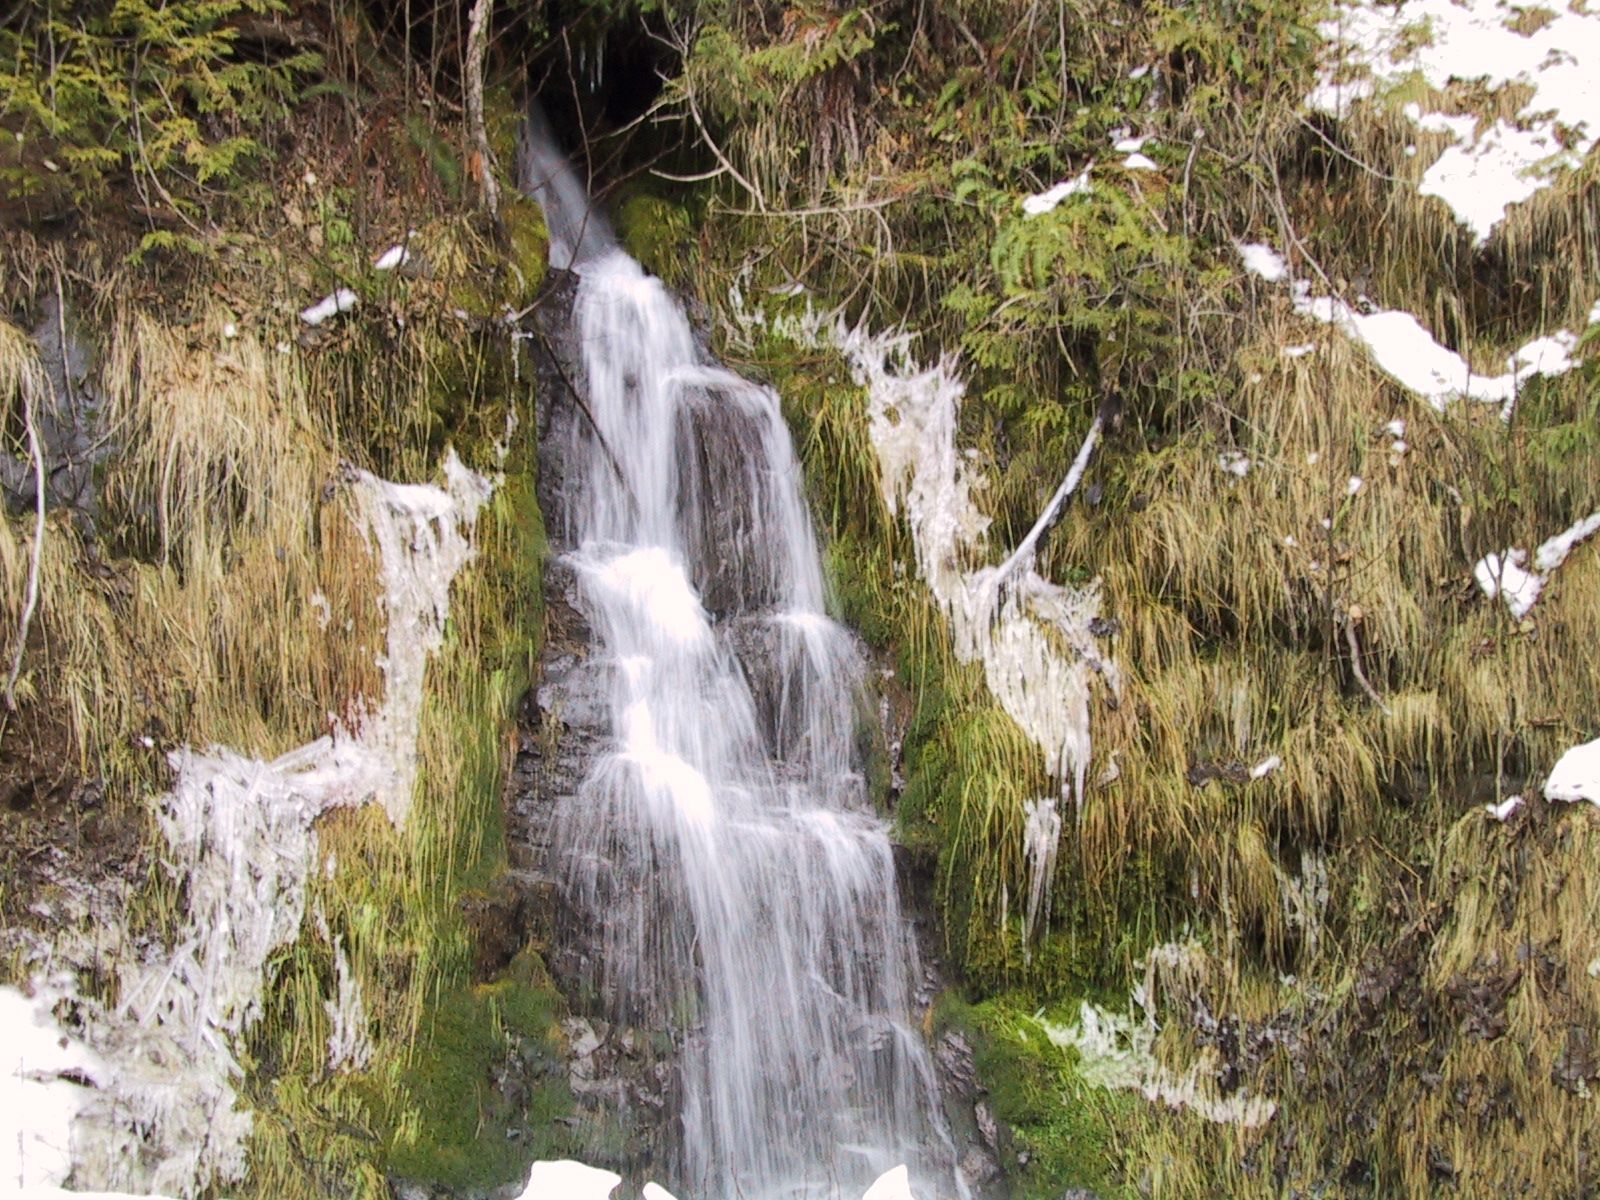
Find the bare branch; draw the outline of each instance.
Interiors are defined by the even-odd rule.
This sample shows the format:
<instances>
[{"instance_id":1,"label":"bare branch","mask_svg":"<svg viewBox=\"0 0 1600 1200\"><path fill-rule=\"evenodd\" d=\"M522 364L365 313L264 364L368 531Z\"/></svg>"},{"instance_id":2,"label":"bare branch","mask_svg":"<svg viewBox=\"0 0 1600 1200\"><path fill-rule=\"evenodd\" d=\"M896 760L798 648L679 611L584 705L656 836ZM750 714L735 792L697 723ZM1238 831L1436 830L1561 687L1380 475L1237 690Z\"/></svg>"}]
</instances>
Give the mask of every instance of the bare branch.
<instances>
[{"instance_id":1,"label":"bare branch","mask_svg":"<svg viewBox=\"0 0 1600 1200\"><path fill-rule=\"evenodd\" d=\"M466 65L467 111L470 136L479 159L484 203L491 217L498 221L499 211L499 187L495 160L486 129L484 107L484 64L488 47L488 31L494 0L475 0L470 19Z\"/></svg>"}]
</instances>

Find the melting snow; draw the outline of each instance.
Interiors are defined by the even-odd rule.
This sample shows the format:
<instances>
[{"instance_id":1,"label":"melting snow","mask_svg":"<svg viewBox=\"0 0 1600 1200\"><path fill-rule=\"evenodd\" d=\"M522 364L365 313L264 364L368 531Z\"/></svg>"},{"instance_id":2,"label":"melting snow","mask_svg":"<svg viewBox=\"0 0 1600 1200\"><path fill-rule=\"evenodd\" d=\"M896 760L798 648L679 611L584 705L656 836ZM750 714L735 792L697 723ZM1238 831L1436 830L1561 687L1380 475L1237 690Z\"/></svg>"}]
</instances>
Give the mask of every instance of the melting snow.
<instances>
[{"instance_id":1,"label":"melting snow","mask_svg":"<svg viewBox=\"0 0 1600 1200\"><path fill-rule=\"evenodd\" d=\"M517 1200L612 1200L613 1194L622 1181L618 1174L571 1160L534 1162L527 1183ZM910 1184L908 1168L902 1164L883 1173L867 1189L861 1200L916 1200ZM675 1200L671 1193L655 1182L646 1182L640 1192L642 1200Z\"/></svg>"},{"instance_id":2,"label":"melting snow","mask_svg":"<svg viewBox=\"0 0 1600 1200\"><path fill-rule=\"evenodd\" d=\"M1600 738L1590 742L1573 747L1565 752L1552 770L1545 784L1544 795L1549 800L1572 802L1584 800L1600 805Z\"/></svg>"},{"instance_id":3,"label":"melting snow","mask_svg":"<svg viewBox=\"0 0 1600 1200\"><path fill-rule=\"evenodd\" d=\"M1123 161L1124 167L1131 170L1158 170L1158 164L1142 153L1134 153L1127 156Z\"/></svg>"},{"instance_id":4,"label":"melting snow","mask_svg":"<svg viewBox=\"0 0 1600 1200\"><path fill-rule=\"evenodd\" d=\"M1489 554L1480 559L1474 568L1474 578L1488 599L1503 598L1512 615L1519 620L1526 616L1537 601L1546 580L1541 576L1527 572L1522 565L1526 559L1526 551L1519 549L1510 549L1501 554Z\"/></svg>"},{"instance_id":5,"label":"melting snow","mask_svg":"<svg viewBox=\"0 0 1600 1200\"><path fill-rule=\"evenodd\" d=\"M315 304L305 309L299 314L302 321L309 325L318 326L331 317L354 308L358 302L358 295L349 288L340 288Z\"/></svg>"},{"instance_id":6,"label":"melting snow","mask_svg":"<svg viewBox=\"0 0 1600 1200\"><path fill-rule=\"evenodd\" d=\"M1553 5L1541 11L1550 18L1532 33L1517 33L1511 26L1531 10L1502 0L1403 0L1398 4L1367 0L1345 0L1319 29L1330 49L1329 60L1307 103L1311 109L1343 117L1354 104L1418 77L1433 89L1442 90L1454 81L1479 81L1492 91L1513 83L1530 90L1518 112L1490 123L1471 116L1427 112L1414 102L1402 110L1420 130L1447 135L1453 142L1423 176L1419 192L1441 198L1481 243L1488 238L1511 206L1549 185L1560 172L1577 167L1593 147L1600 124L1600 14L1583 11L1581 6Z\"/></svg>"},{"instance_id":7,"label":"melting snow","mask_svg":"<svg viewBox=\"0 0 1600 1200\"><path fill-rule=\"evenodd\" d=\"M1490 817L1497 821L1504 822L1526 803L1521 795L1512 795L1498 804L1485 804L1484 807Z\"/></svg>"},{"instance_id":8,"label":"melting snow","mask_svg":"<svg viewBox=\"0 0 1600 1200\"><path fill-rule=\"evenodd\" d=\"M1216 462L1221 469L1239 478L1247 477L1252 467L1252 461L1241 452L1234 450L1228 450L1218 454Z\"/></svg>"},{"instance_id":9,"label":"melting snow","mask_svg":"<svg viewBox=\"0 0 1600 1200\"><path fill-rule=\"evenodd\" d=\"M1235 243L1246 270L1268 281L1290 283L1294 309L1298 314L1335 327L1366 348L1378 366L1409 391L1428 402L1436 411L1444 411L1454 400L1463 399L1499 404L1508 420L1521 389L1531 378L1560 376L1572 368L1577 336L1566 330L1533 339L1515 351L1505 362L1505 373L1494 375L1477 374L1461 356L1439 344L1412 314L1396 310L1362 311L1334 297L1312 295L1310 282L1293 279L1283 257L1261 243Z\"/></svg>"},{"instance_id":10,"label":"melting snow","mask_svg":"<svg viewBox=\"0 0 1600 1200\"><path fill-rule=\"evenodd\" d=\"M396 269L407 264L413 257L408 247L403 243L392 246L376 259L373 264L374 269L378 271L388 271ZM408 234L408 240L412 235Z\"/></svg>"},{"instance_id":11,"label":"melting snow","mask_svg":"<svg viewBox=\"0 0 1600 1200\"><path fill-rule=\"evenodd\" d=\"M57 994L45 988L33 1000L11 987L0 987L0 1086L0 1191L60 1185L66 1181L72 1168L71 1139L73 1125L91 1094L91 1086L106 1076L98 1057L58 1027L50 1011Z\"/></svg>"},{"instance_id":12,"label":"melting snow","mask_svg":"<svg viewBox=\"0 0 1600 1200\"><path fill-rule=\"evenodd\" d=\"M1283 761L1279 755L1274 754L1262 760L1253 767L1249 773L1252 780L1257 780L1281 768Z\"/></svg>"},{"instance_id":13,"label":"melting snow","mask_svg":"<svg viewBox=\"0 0 1600 1200\"><path fill-rule=\"evenodd\" d=\"M1035 216L1050 212L1068 197L1089 191L1092 164L1070 181L1061 181L1046 191L1026 197L1022 203L1023 210L1029 216Z\"/></svg>"},{"instance_id":14,"label":"melting snow","mask_svg":"<svg viewBox=\"0 0 1600 1200\"><path fill-rule=\"evenodd\" d=\"M1237 242L1235 246L1246 270L1269 282L1280 282L1289 278L1289 269L1285 259L1272 248L1262 243L1249 243Z\"/></svg>"},{"instance_id":15,"label":"melting snow","mask_svg":"<svg viewBox=\"0 0 1600 1200\"><path fill-rule=\"evenodd\" d=\"M1577 545L1600 531L1600 511L1580 520L1563 532L1541 543L1534 555L1534 572L1526 570L1527 551L1519 548L1508 549L1501 554L1487 554L1474 566L1474 578L1488 598L1502 597L1513 616L1520 620L1531 610L1552 574L1561 567Z\"/></svg>"}]
</instances>

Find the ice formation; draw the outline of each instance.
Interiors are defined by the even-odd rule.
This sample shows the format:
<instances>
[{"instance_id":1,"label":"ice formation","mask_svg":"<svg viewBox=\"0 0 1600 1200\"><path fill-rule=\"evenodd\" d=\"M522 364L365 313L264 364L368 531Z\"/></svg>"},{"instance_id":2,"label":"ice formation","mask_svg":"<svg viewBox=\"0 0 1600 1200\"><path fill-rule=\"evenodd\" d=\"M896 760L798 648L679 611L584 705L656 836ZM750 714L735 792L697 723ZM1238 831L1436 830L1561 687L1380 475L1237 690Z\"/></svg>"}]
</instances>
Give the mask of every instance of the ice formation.
<instances>
[{"instance_id":1,"label":"ice formation","mask_svg":"<svg viewBox=\"0 0 1600 1200\"><path fill-rule=\"evenodd\" d=\"M1079 1054L1078 1071L1082 1078L1096 1086L1137 1091L1150 1102L1192 1112L1208 1121L1257 1129L1275 1116L1276 1102L1239 1089L1225 1096L1218 1085L1216 1051L1207 1050L1181 1072L1163 1064L1154 1052L1158 1030L1153 999L1158 972L1185 972L1199 952L1196 947L1174 943L1154 948L1144 962L1146 981L1134 989L1127 1013L1118 1013L1084 1000L1076 1024L1060 1024L1041 1017L1034 1018L1051 1042Z\"/></svg>"},{"instance_id":2,"label":"ice formation","mask_svg":"<svg viewBox=\"0 0 1600 1200\"><path fill-rule=\"evenodd\" d=\"M839 318L808 311L803 316L774 318L775 330L805 345L829 345L842 353L867 396L869 433L878 456L882 494L891 512L905 512L921 576L950 623L955 652L962 661L982 663L987 689L1042 753L1049 773L1061 780L1061 795L1081 810L1092 749L1089 700L1093 677L1099 674L1113 690L1121 685L1115 664L1102 658L1089 625L1100 615L1099 582L1073 588L1047 581L1035 568L1036 546L1080 481L1101 432L1097 417L1060 486L1028 535L1000 566L971 569L988 551L988 520L972 499L974 482L956 442L958 411L965 387L950 357L926 367L912 359L910 333L870 333ZM1054 861L1043 853L1044 812L1055 813L1054 801L1040 800L1029 811L1034 878ZM737 323L748 329L768 322L766 314L748 311L737 292L731 303ZM1028 909L1037 914L1048 903L1048 874L1045 885Z\"/></svg>"},{"instance_id":3,"label":"ice formation","mask_svg":"<svg viewBox=\"0 0 1600 1200\"><path fill-rule=\"evenodd\" d=\"M372 1051L360 981L351 969L340 938L336 937L334 942L337 997L323 1002L332 1030L327 1041L329 1070L363 1070L370 1062Z\"/></svg>"},{"instance_id":4,"label":"ice formation","mask_svg":"<svg viewBox=\"0 0 1600 1200\"><path fill-rule=\"evenodd\" d=\"M1024 855L1029 875L1027 902L1024 918L1024 946L1028 945L1041 913L1048 919L1048 896L1049 884L1054 874L1061 830L1061 820L1054 798L1043 798L1025 802Z\"/></svg>"},{"instance_id":5,"label":"ice formation","mask_svg":"<svg viewBox=\"0 0 1600 1200\"><path fill-rule=\"evenodd\" d=\"M446 486L396 485L359 472L352 481L358 512L376 550L389 626L383 704L360 715L353 725L266 762L223 748L175 751L170 757L176 781L155 812L170 874L184 899L184 925L176 943L122 963L115 1008L68 995L84 1042L94 1051L93 1067L80 1070L89 1084L72 1095L70 1168L73 1183L192 1197L213 1182L243 1177L252 1115L238 1105L236 1044L260 1015L272 956L300 936L309 874L319 865L314 819L332 807L379 802L396 822L404 820L416 771L416 742L426 661L441 640L451 581L472 554L471 532L491 484L460 465L452 451L445 463ZM338 947L338 997L331 1003L335 1029L329 1047L332 1065L359 1064L367 1052L359 990ZM24 1145L37 1127L24 1119L18 1135Z\"/></svg>"},{"instance_id":6,"label":"ice formation","mask_svg":"<svg viewBox=\"0 0 1600 1200\"><path fill-rule=\"evenodd\" d=\"M1342 0L1320 29L1329 51L1322 74L1307 103L1312 110L1343 117L1354 105L1419 77L1431 89L1444 90L1454 81L1475 82L1493 92L1511 85L1527 89L1527 95L1515 112L1491 121L1477 116L1426 111L1417 103L1407 104L1401 111L1420 131L1447 135L1451 143L1423 175L1418 192L1442 199L1481 244L1504 218L1508 208L1550 185L1561 172L1578 167L1594 146L1600 120L1600 15L1573 4L1537 10L1503 0L1403 0L1399 4L1368 0ZM1529 13L1542 11L1546 21L1527 21Z\"/></svg>"}]
</instances>

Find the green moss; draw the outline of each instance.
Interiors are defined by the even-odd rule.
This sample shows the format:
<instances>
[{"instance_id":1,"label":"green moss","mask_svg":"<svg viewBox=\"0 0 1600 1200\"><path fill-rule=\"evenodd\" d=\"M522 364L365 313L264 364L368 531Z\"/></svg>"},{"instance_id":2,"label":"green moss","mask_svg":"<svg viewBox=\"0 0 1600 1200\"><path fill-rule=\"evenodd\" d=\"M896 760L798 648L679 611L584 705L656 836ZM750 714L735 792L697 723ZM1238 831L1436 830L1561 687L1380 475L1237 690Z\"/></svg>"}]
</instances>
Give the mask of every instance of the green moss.
<instances>
[{"instance_id":1,"label":"green moss","mask_svg":"<svg viewBox=\"0 0 1600 1200\"><path fill-rule=\"evenodd\" d=\"M614 216L619 239L632 256L671 287L682 288L690 282L690 266L696 253L695 222L686 207L652 193L636 193L623 200Z\"/></svg>"},{"instance_id":2,"label":"green moss","mask_svg":"<svg viewBox=\"0 0 1600 1200\"><path fill-rule=\"evenodd\" d=\"M455 1188L496 1186L520 1178L533 1160L572 1153L567 1126L558 1119L569 1112L572 1100L561 1067L561 1039L555 1022L560 1001L538 957L524 950L503 978L493 983L454 988L431 1009L420 1045L400 1077L400 1095L415 1117L406 1124L417 1134L393 1133L386 1147L386 1167L391 1176ZM531 1081L526 1088L496 1080Z\"/></svg>"},{"instance_id":3,"label":"green moss","mask_svg":"<svg viewBox=\"0 0 1600 1200\"><path fill-rule=\"evenodd\" d=\"M533 302L544 280L548 264L548 233L542 211L533 201L518 193L507 193L502 198L500 216L504 231L507 250L502 278L503 299L515 309L520 310Z\"/></svg>"},{"instance_id":4,"label":"green moss","mask_svg":"<svg viewBox=\"0 0 1600 1200\"><path fill-rule=\"evenodd\" d=\"M1013 1200L1055 1200L1070 1188L1088 1189L1104 1200L1133 1193L1123 1185L1117 1133L1119 1119L1143 1100L1091 1087L1080 1078L1075 1067L1076 1054L1053 1045L1031 1018L1034 1009L1028 996L1012 994L973 1005L948 992L935 1008L938 1027L960 1029L973 1045L980 1078L988 1089L987 1102L1013 1138L1004 1155Z\"/></svg>"}]
</instances>

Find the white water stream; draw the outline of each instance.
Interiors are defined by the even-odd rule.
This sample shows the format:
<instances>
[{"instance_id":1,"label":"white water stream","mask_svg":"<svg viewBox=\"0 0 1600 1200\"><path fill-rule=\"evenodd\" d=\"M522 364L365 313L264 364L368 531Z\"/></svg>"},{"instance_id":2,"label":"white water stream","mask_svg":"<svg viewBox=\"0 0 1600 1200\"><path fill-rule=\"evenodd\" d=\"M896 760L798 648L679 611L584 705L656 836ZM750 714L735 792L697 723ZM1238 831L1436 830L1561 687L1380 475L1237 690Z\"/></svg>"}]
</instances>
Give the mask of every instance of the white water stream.
<instances>
[{"instance_id":1,"label":"white water stream","mask_svg":"<svg viewBox=\"0 0 1600 1200\"><path fill-rule=\"evenodd\" d=\"M914 1021L917 952L898 899L887 825L872 809L856 745L863 668L853 638L825 615L820 561L791 442L775 395L706 359L677 300L615 245L560 155L534 131L523 184L547 209L554 265L572 264L580 278L572 325L582 359L575 383L588 411L565 442L564 540L607 685L611 742L555 816L554 848L569 900L599 947L593 985L614 1021L671 1030L681 1045L681 1129L675 1161L661 1165L680 1194L702 1200L857 1197L882 1172L904 1161L923 1200L960 1193L927 1049Z\"/></svg>"}]
</instances>

